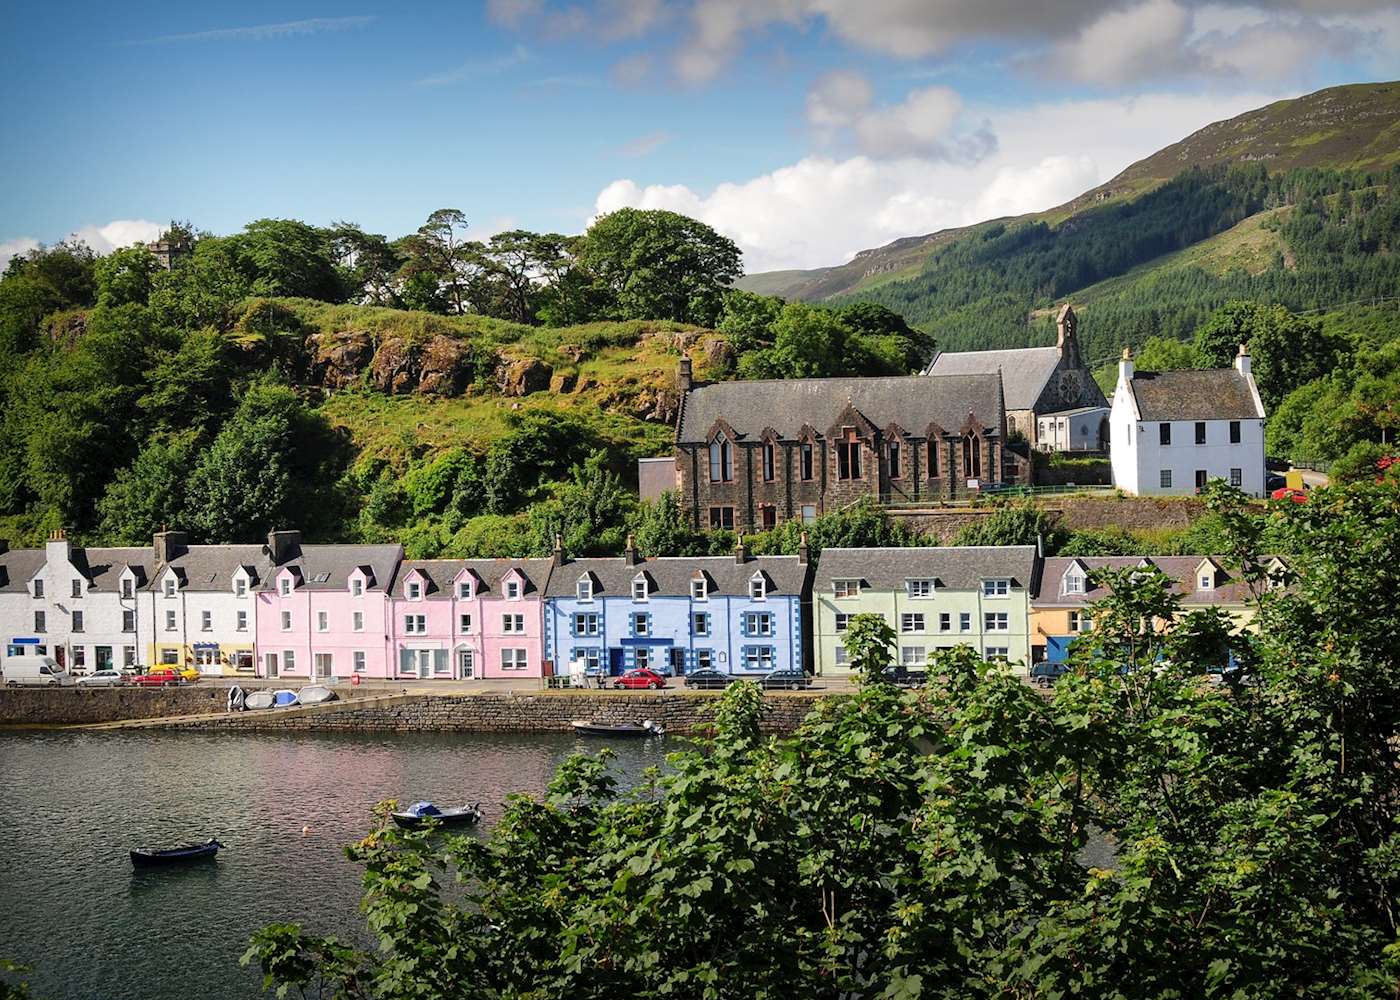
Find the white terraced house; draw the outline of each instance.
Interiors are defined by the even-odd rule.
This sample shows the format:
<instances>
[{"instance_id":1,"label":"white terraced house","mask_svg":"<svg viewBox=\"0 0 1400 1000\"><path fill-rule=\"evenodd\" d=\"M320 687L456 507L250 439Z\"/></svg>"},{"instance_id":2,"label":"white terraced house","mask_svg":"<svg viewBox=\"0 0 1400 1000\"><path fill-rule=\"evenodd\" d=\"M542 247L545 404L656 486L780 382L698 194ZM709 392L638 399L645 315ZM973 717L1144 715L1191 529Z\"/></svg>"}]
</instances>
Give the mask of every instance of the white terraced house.
<instances>
[{"instance_id":1,"label":"white terraced house","mask_svg":"<svg viewBox=\"0 0 1400 1000\"><path fill-rule=\"evenodd\" d=\"M51 536L44 548L0 552L0 634L3 638L6 656L46 654L77 675L138 664L138 643L136 630L137 594L150 578L151 549L147 548L85 548L73 546L61 530Z\"/></svg>"}]
</instances>

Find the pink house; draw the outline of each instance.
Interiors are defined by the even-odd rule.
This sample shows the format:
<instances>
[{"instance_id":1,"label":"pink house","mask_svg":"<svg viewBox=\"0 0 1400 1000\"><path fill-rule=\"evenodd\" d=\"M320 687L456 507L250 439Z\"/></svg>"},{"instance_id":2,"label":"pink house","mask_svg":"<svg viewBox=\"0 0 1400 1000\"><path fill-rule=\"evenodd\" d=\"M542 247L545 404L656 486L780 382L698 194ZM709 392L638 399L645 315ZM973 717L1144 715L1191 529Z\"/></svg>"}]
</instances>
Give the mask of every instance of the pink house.
<instances>
[{"instance_id":1,"label":"pink house","mask_svg":"<svg viewBox=\"0 0 1400 1000\"><path fill-rule=\"evenodd\" d=\"M274 531L268 535L268 550L272 565L256 597L256 666L258 676L269 678L350 678L356 674L368 678L386 678L393 675L389 668L389 591L404 550L398 545L303 545L297 531Z\"/></svg>"},{"instance_id":2,"label":"pink house","mask_svg":"<svg viewBox=\"0 0 1400 1000\"><path fill-rule=\"evenodd\" d=\"M553 564L551 559L417 560L402 562L392 589L389 634L389 670L395 679L471 679L546 676L543 654L543 596Z\"/></svg>"}]
</instances>

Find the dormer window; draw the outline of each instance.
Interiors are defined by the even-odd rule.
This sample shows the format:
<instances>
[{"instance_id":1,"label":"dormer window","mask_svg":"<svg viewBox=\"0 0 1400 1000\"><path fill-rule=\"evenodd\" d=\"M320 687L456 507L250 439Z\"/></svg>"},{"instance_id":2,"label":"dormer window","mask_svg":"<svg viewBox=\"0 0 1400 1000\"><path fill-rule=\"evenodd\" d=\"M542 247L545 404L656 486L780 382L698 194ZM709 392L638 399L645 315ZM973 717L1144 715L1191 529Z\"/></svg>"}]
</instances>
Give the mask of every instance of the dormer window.
<instances>
[{"instance_id":1,"label":"dormer window","mask_svg":"<svg viewBox=\"0 0 1400 1000\"><path fill-rule=\"evenodd\" d=\"M833 581L833 594L836 599L841 599L858 597L860 593L860 585L858 580L850 579L839 579Z\"/></svg>"},{"instance_id":2,"label":"dormer window","mask_svg":"<svg viewBox=\"0 0 1400 1000\"><path fill-rule=\"evenodd\" d=\"M419 600L422 596L422 586L420 582L415 580L409 580L406 585L406 595L409 600Z\"/></svg>"},{"instance_id":3,"label":"dormer window","mask_svg":"<svg viewBox=\"0 0 1400 1000\"><path fill-rule=\"evenodd\" d=\"M33 582L33 596L36 598L44 598L44 581L41 579L35 579Z\"/></svg>"},{"instance_id":4,"label":"dormer window","mask_svg":"<svg viewBox=\"0 0 1400 1000\"><path fill-rule=\"evenodd\" d=\"M933 580L929 579L908 579L906 582L906 591L909 598L917 599L924 598L929 598L933 595L934 585Z\"/></svg>"},{"instance_id":5,"label":"dormer window","mask_svg":"<svg viewBox=\"0 0 1400 1000\"><path fill-rule=\"evenodd\" d=\"M363 596L364 588L364 581L357 577L351 580L350 585L350 589L352 597L359 597Z\"/></svg>"},{"instance_id":6,"label":"dormer window","mask_svg":"<svg viewBox=\"0 0 1400 1000\"><path fill-rule=\"evenodd\" d=\"M983 580L983 593L984 597L1006 597L1009 595L1010 581L1002 578L996 578Z\"/></svg>"},{"instance_id":7,"label":"dormer window","mask_svg":"<svg viewBox=\"0 0 1400 1000\"><path fill-rule=\"evenodd\" d=\"M76 599L79 599L83 597L82 582L78 578L71 581L71 596Z\"/></svg>"},{"instance_id":8,"label":"dormer window","mask_svg":"<svg viewBox=\"0 0 1400 1000\"><path fill-rule=\"evenodd\" d=\"M691 580L691 598L698 601L703 601L708 599L707 583L705 579L702 577Z\"/></svg>"},{"instance_id":9,"label":"dormer window","mask_svg":"<svg viewBox=\"0 0 1400 1000\"><path fill-rule=\"evenodd\" d=\"M579 578L576 584L576 596L579 601L592 601L593 597L593 583L591 577L584 576Z\"/></svg>"},{"instance_id":10,"label":"dormer window","mask_svg":"<svg viewBox=\"0 0 1400 1000\"><path fill-rule=\"evenodd\" d=\"M458 598L462 600L470 600L472 597L472 583L468 580L459 581L458 588Z\"/></svg>"},{"instance_id":11,"label":"dormer window","mask_svg":"<svg viewBox=\"0 0 1400 1000\"><path fill-rule=\"evenodd\" d=\"M648 598L648 585L645 577L639 574L632 582L632 598L636 601L646 601Z\"/></svg>"},{"instance_id":12,"label":"dormer window","mask_svg":"<svg viewBox=\"0 0 1400 1000\"><path fill-rule=\"evenodd\" d=\"M163 581L163 593L164 597L169 598L175 597L177 588L176 581L173 576L167 576Z\"/></svg>"},{"instance_id":13,"label":"dormer window","mask_svg":"<svg viewBox=\"0 0 1400 1000\"><path fill-rule=\"evenodd\" d=\"M519 600L521 592L521 586L518 580L513 579L506 581L504 588L505 596L508 600Z\"/></svg>"},{"instance_id":14,"label":"dormer window","mask_svg":"<svg viewBox=\"0 0 1400 1000\"><path fill-rule=\"evenodd\" d=\"M247 596L248 588L248 581L242 577L237 577L234 582L234 588L235 596L241 598Z\"/></svg>"},{"instance_id":15,"label":"dormer window","mask_svg":"<svg viewBox=\"0 0 1400 1000\"><path fill-rule=\"evenodd\" d=\"M121 581L121 597L124 599L132 599L134 596L134 581L128 578Z\"/></svg>"},{"instance_id":16,"label":"dormer window","mask_svg":"<svg viewBox=\"0 0 1400 1000\"><path fill-rule=\"evenodd\" d=\"M766 600L766 582L761 573L757 573L749 580L749 595L752 600Z\"/></svg>"},{"instance_id":17,"label":"dormer window","mask_svg":"<svg viewBox=\"0 0 1400 1000\"><path fill-rule=\"evenodd\" d=\"M290 576L284 576L279 581L279 592L282 597L289 597L292 593L292 581Z\"/></svg>"},{"instance_id":18,"label":"dormer window","mask_svg":"<svg viewBox=\"0 0 1400 1000\"><path fill-rule=\"evenodd\" d=\"M1070 572L1065 574L1062 580L1062 593L1067 594L1084 594L1086 580L1082 573L1074 572Z\"/></svg>"},{"instance_id":19,"label":"dormer window","mask_svg":"<svg viewBox=\"0 0 1400 1000\"><path fill-rule=\"evenodd\" d=\"M1203 591L1214 590L1214 575L1207 572L1199 574L1198 585L1198 589Z\"/></svg>"}]
</instances>

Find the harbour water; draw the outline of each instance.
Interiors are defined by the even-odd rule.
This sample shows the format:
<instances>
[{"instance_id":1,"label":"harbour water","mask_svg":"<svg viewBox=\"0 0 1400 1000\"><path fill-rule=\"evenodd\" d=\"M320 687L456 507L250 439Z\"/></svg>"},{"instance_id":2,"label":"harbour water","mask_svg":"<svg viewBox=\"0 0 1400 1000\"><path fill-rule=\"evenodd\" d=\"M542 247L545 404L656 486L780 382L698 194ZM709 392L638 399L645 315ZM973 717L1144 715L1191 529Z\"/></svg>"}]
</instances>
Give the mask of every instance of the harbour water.
<instances>
[{"instance_id":1,"label":"harbour water","mask_svg":"<svg viewBox=\"0 0 1400 1000\"><path fill-rule=\"evenodd\" d=\"M385 798L432 799L442 804L481 801L487 827L500 815L507 794L541 792L558 762L571 752L600 746L568 736L402 735L289 736L254 734L28 732L0 734L0 955L31 966L32 993L43 1000L171 1000L199 996L250 998L260 995L257 971L237 965L252 931L272 921L296 921L312 932L360 938L360 870L345 859L341 848L368 830L370 806ZM214 836L227 846L216 862L134 874L127 852L133 846L184 844ZM664 760L667 740L610 742L619 779L626 783Z\"/></svg>"}]
</instances>

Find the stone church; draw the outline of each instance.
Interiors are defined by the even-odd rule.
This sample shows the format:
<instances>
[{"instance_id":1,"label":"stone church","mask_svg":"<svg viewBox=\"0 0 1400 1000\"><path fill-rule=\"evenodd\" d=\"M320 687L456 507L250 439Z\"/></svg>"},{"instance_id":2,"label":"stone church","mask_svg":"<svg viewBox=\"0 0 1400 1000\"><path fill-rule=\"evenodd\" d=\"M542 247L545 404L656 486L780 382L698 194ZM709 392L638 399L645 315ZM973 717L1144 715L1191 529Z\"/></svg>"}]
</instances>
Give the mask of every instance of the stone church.
<instances>
[{"instance_id":1,"label":"stone church","mask_svg":"<svg viewBox=\"0 0 1400 1000\"><path fill-rule=\"evenodd\" d=\"M937 354L927 369L927 375L1000 374L1004 388L1008 437L1019 433L1034 447L1044 450L1099 450L1105 447L1108 403L1082 357L1077 336L1077 316L1067 303L1057 317L1058 336L1056 346Z\"/></svg>"}]
</instances>

